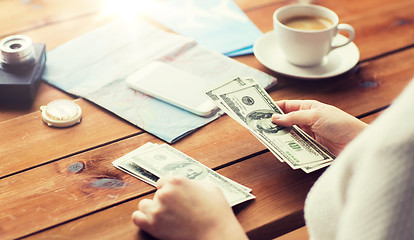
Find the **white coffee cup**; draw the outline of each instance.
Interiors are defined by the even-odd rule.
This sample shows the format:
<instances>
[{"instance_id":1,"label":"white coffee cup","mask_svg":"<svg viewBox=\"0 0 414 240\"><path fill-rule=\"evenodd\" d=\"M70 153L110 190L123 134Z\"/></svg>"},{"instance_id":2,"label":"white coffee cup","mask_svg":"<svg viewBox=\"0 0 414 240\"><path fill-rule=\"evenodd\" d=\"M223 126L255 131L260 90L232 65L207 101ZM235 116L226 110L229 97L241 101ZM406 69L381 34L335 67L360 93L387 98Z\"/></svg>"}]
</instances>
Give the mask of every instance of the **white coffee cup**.
<instances>
[{"instance_id":1,"label":"white coffee cup","mask_svg":"<svg viewBox=\"0 0 414 240\"><path fill-rule=\"evenodd\" d=\"M354 40L355 33L353 27L347 24L339 24L339 19L336 13L329 9L318 5L310 4L292 4L290 5L284 6L276 10L273 15L274 30L277 36L277 43L288 62L295 65L306 67L321 64L330 51L346 45ZM320 30L305 30L289 27L284 24L284 21L296 17L304 17L302 16L313 17L319 17L327 19L332 23L327 27ZM333 45L332 40L341 29L349 33L349 37L347 41L337 45Z\"/></svg>"}]
</instances>

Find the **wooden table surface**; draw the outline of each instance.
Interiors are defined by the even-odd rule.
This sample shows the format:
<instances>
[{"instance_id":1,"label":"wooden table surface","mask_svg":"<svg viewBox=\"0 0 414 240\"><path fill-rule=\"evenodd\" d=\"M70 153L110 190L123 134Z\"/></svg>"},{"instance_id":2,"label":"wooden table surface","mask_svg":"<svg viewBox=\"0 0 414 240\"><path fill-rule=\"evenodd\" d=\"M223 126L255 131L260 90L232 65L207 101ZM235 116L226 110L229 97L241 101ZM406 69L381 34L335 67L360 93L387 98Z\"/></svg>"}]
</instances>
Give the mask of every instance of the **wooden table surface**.
<instances>
[{"instance_id":1,"label":"wooden table surface","mask_svg":"<svg viewBox=\"0 0 414 240\"><path fill-rule=\"evenodd\" d=\"M0 103L0 239L149 239L147 235L139 231L131 222L130 216L142 198L152 198L155 188L114 168L111 162L149 141L158 143L162 141L105 110L83 99L74 100L82 107L84 115L82 122L71 128L61 129L51 128L42 122L39 107L57 98L73 99L69 95L43 82L33 103L29 106L21 106L5 103ZM381 113L403 89L414 75L414 0L391 1L387 0L319 0L314 2L336 11L342 22L351 24L356 30L355 43L360 51L360 60L357 66L345 74L333 78L316 81L299 80L282 76L265 68L253 55L238 57L234 59L279 78L279 83L268 91L274 99L315 99L336 106L369 123ZM251 239L272 239L288 233L293 235L304 226L303 207L307 192L323 171L307 174L299 170L293 170L279 161L243 127L227 116L223 116L174 144L173 146L222 174L253 189L256 199L234 207L235 213ZM45 42L48 50L117 18L105 12L106 0L0 0L0 38L16 34L28 35L35 42ZM295 2L287 0L236 0L237 4L264 33L272 30L272 14L278 7ZM75 166L82 166L77 171L73 170Z\"/></svg>"}]
</instances>

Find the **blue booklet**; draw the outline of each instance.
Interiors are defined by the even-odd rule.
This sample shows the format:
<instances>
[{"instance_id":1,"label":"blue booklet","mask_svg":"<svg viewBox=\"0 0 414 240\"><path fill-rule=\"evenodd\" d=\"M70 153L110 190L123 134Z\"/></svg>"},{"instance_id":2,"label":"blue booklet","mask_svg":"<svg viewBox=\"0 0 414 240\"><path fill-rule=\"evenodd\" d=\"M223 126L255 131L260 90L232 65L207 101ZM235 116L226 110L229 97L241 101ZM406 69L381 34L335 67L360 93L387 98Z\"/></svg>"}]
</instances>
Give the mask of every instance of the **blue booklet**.
<instances>
[{"instance_id":1,"label":"blue booklet","mask_svg":"<svg viewBox=\"0 0 414 240\"><path fill-rule=\"evenodd\" d=\"M238 6L233 0L210 0L206 1L194 0L162 0L157 2L156 7L152 8L147 11L148 15L167 27L181 35L194 38L199 43L207 47L212 50L228 56L236 56L240 55L251 54L253 43L263 34Z\"/></svg>"}]
</instances>

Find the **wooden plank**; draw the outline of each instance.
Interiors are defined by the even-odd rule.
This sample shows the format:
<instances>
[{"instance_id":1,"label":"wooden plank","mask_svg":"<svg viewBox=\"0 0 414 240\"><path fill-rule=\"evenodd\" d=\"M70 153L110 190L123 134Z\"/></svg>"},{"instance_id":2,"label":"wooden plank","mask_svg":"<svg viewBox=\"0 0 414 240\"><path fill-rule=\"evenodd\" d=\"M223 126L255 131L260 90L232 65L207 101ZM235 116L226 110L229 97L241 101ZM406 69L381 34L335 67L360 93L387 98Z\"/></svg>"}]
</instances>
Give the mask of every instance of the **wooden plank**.
<instances>
[{"instance_id":1,"label":"wooden plank","mask_svg":"<svg viewBox=\"0 0 414 240\"><path fill-rule=\"evenodd\" d=\"M412 51L408 51L402 55L402 60L400 55L391 59L391 62L402 62L394 67L386 61L377 61L361 64L358 70L347 75L336 78L318 82L307 82L294 80L280 76L280 82L279 86L283 86L285 83L293 83L301 86L282 89L273 95L277 100L289 95L289 98L305 98L316 99L336 105L344 109L350 108L356 105L360 105L360 102L356 101L353 91L355 88L359 88L359 94L365 94L366 98L365 103L369 102L373 102L368 91L373 92L376 98L385 98L377 91L386 91L381 86L385 84L394 86L390 89L395 89L394 93L381 101L385 103L380 105L381 106L388 104L392 98L396 96L406 83L412 74L411 67L412 61ZM354 103L351 107L337 105L331 98L340 102L344 94L347 99L346 103ZM351 114L358 115L376 108L371 108L357 111ZM397 82L401 87L395 87L395 81L387 80L392 78L394 79L399 78L402 80ZM383 83L377 80L379 77L384 79L378 79L381 81L388 81ZM313 89L319 89L316 93ZM351 80L346 79L350 76ZM308 94L310 90L312 93Z\"/></svg>"},{"instance_id":2,"label":"wooden plank","mask_svg":"<svg viewBox=\"0 0 414 240\"><path fill-rule=\"evenodd\" d=\"M95 14L77 16L79 12L75 10L79 7L87 7L83 4L76 4L71 1L44 1L41 3L32 2L28 5L23 5L18 1L4 1L0 3L0 12L10 12L9 15L17 15L26 19L12 23L13 28L16 33L28 36L35 42L42 42L46 44L46 49L50 50L76 37L86 33L94 29L115 19L113 16L106 16ZM7 103L5 104L0 104L0 122L16 117L34 112L39 111L40 106L44 105L53 100L61 98L71 98L69 95L41 81L38 92L33 103L26 105L20 105ZM38 24L32 17L36 18L44 14L47 16L42 21L52 20L50 14L56 14L57 18L62 11L68 14L72 12L74 15L69 17L65 22L58 19L52 24L44 23L37 27L28 27L28 28L18 27L13 24L25 24L29 23ZM9 26L10 21L0 21L0 35L4 34L4 30L3 25ZM91 3L90 8L97 0L93 1L78 1L86 4ZM41 11L41 13L32 15L26 13L33 11ZM35 7L38 4L44 5L40 10ZM0 14L0 18L7 15ZM79 16L74 19L70 18Z\"/></svg>"},{"instance_id":3,"label":"wooden plank","mask_svg":"<svg viewBox=\"0 0 414 240\"><path fill-rule=\"evenodd\" d=\"M309 236L308 231L306 226L302 226L304 227L301 227L288 233L274 239L275 240L288 240L292 239L299 240L305 240L309 239ZM384 112L382 111L375 113L362 118L360 119L366 123L370 124L371 123Z\"/></svg>"},{"instance_id":4,"label":"wooden plank","mask_svg":"<svg viewBox=\"0 0 414 240\"><path fill-rule=\"evenodd\" d=\"M87 32L97 27L114 19L114 17L104 16L97 14L94 14L42 26L33 30L20 32L18 33L27 35L37 42L45 42L48 50L52 49L61 44L71 39ZM381 6L388 6L387 10L394 14L384 14L385 10L381 11L373 11L374 19L369 25L356 16L360 16L357 13L350 10L356 10L366 12L365 8L360 8L354 9L355 6L359 6L359 4L347 4L345 8L338 8L338 10L342 10L344 14L355 16L355 21L357 26L364 22L364 29L377 29L377 22L383 23L383 28L386 28L385 24L388 23L382 15L390 15L389 18L400 19L401 26L393 27L391 31L402 32L406 34L389 34L389 36L401 36L397 40L393 37L381 36L377 37L383 39L388 39L387 41L381 40L390 47L397 46L394 44L390 44L389 41L402 41L401 45L413 44L411 34L414 29L411 27L409 17L404 15L410 14L412 7L406 7L407 1L399 2L396 6L402 8L402 12L398 9L389 7L388 1L378 0ZM272 28L271 17L272 11L286 2L275 4L263 8L255 9L247 13L257 25L264 30L269 30ZM377 33L386 34L390 32L376 30L372 33L368 33L364 30L361 36L359 45L362 53L364 51L375 51L377 55L383 53L386 48L382 47L376 49L375 47L378 41L376 39ZM249 65L276 76L282 77L267 69L258 62L255 58L249 56L247 57L240 57L236 59ZM25 106L19 108L26 111L20 111L26 113L36 111L45 101L38 101L39 95L49 94L49 92L40 92L33 105L29 107ZM50 100L52 96L59 95L57 91L53 88L51 95L43 97ZM333 2L322 2L320 4L327 4ZM411 38L411 40L407 40L406 38ZM70 9L65 11L69 12ZM3 109L0 105L0 109Z\"/></svg>"},{"instance_id":5,"label":"wooden plank","mask_svg":"<svg viewBox=\"0 0 414 240\"><path fill-rule=\"evenodd\" d=\"M44 26L49 24L74 18L92 13L104 9L105 5L105 1L101 0L91 0L87 1L77 0L68 1L60 0L24 1L4 0L0 2L0 24L0 38L10 35L13 35L23 31Z\"/></svg>"},{"instance_id":6,"label":"wooden plank","mask_svg":"<svg viewBox=\"0 0 414 240\"><path fill-rule=\"evenodd\" d=\"M46 49L50 50L61 44L90 31L102 25L114 20L114 18L106 17L98 17L94 15L79 18L69 21L65 21L56 25L48 25L38 29L21 32L21 34L28 36L35 42L42 42L46 44ZM52 86L42 81L40 84L38 91L33 103L24 105L5 103L0 103L0 122L3 121L27 114L39 111L40 106L44 105L53 100L63 98L72 98L67 94Z\"/></svg>"},{"instance_id":7,"label":"wooden plank","mask_svg":"<svg viewBox=\"0 0 414 240\"><path fill-rule=\"evenodd\" d=\"M127 199L152 191L152 187L122 172L111 165L111 161L119 157L119 153L125 154L137 146L127 142L120 141L114 146L112 145L52 163L0 180L2 188L0 200L1 211L0 218L0 235L7 239L13 239L18 237L76 217L80 215L86 214ZM135 144L142 144L150 140L156 142L154 138L149 135L141 136Z\"/></svg>"},{"instance_id":8,"label":"wooden plank","mask_svg":"<svg viewBox=\"0 0 414 240\"><path fill-rule=\"evenodd\" d=\"M65 156L128 136L142 132L143 131L100 109L87 101L80 99L75 101L82 107L83 115L81 123L69 128L55 128L49 127L42 121L41 112L39 111L6 121L0 122L0 139L2 139L0 151L0 177L7 175Z\"/></svg>"},{"instance_id":9,"label":"wooden plank","mask_svg":"<svg viewBox=\"0 0 414 240\"><path fill-rule=\"evenodd\" d=\"M365 60L377 56L381 53L391 52L395 50L414 45L414 1L399 1L397 2L389 2L393 4L387 7L377 8L379 7L366 8L374 10L367 11L362 10L358 17L353 14L343 18L343 21L348 23L354 26L357 35L355 41L361 52L361 60ZM355 3L355 5L359 5L359 3Z\"/></svg>"},{"instance_id":10,"label":"wooden plank","mask_svg":"<svg viewBox=\"0 0 414 240\"><path fill-rule=\"evenodd\" d=\"M124 9L129 11L132 9L127 7L136 8L137 14L140 10L140 6L145 4L142 0L139 4L134 1L126 1L118 2L115 0L88 0L90 1L74 0L70 1L58 0L26 1L20 1L4 0L0 2L0 38L10 35L25 31L41 28L45 26L84 17L89 15L112 16L122 13L122 12L117 12L110 7L119 4L120 10ZM260 6L268 4L275 1L269 0L251 1L239 0L236 2L240 8L246 10L250 8L256 8Z\"/></svg>"},{"instance_id":11,"label":"wooden plank","mask_svg":"<svg viewBox=\"0 0 414 240\"><path fill-rule=\"evenodd\" d=\"M26 31L20 32L20 34L28 36L35 42L41 42L46 44L46 50L49 51L62 44L77 37L87 33L101 26L119 18L112 16L108 16L96 14L92 14L65 21L59 22L30 30Z\"/></svg>"},{"instance_id":12,"label":"wooden plank","mask_svg":"<svg viewBox=\"0 0 414 240\"><path fill-rule=\"evenodd\" d=\"M19 117L26 114L39 111L41 106L45 105L49 102L56 99L73 99L69 95L45 83L41 82L36 96L33 103L27 104L15 104L7 102L8 103L0 103L0 122Z\"/></svg>"},{"instance_id":13,"label":"wooden plank","mask_svg":"<svg viewBox=\"0 0 414 240\"><path fill-rule=\"evenodd\" d=\"M133 196L137 196L148 191L141 183L128 175L112 167L111 162L148 141L155 142L161 141L150 135L145 133L139 135L57 161L1 179L0 186L4 186L0 195L0 212L4 215L0 220L0 224L5 231L13 229L10 233L24 235L33 231L68 220L77 216L86 214L114 203L115 200L108 197L109 195L117 196L116 201L123 201ZM211 168L220 166L255 153L260 149L264 149L263 145L254 138L248 131L228 117L224 117L201 129L198 134L193 134L174 146L178 149L188 154ZM109 179L126 184L120 189L109 190L92 187L96 179ZM56 143L48 143L46 149L50 149L52 144L57 148L50 151L61 152L59 156L64 156L66 151L77 151L73 146L66 146L67 150ZM29 165L33 161L38 161L35 155L38 151L32 154L28 149L19 159ZM86 166L82 172L72 174L68 169L73 164L81 164ZM37 219L29 219L23 225L13 226L23 220L25 213ZM49 211L49 208L54 208L57 203L68 207ZM88 144L95 142L92 136L84 136ZM85 128L81 131L86 131L93 135L96 130L89 130ZM20 220L10 222L10 216ZM108 128L109 136L116 136ZM36 212L36 209L48 209L48 211L42 211ZM233 146L235 139L239 139L238 144ZM67 199L59 196L63 194L69 196ZM53 132L42 135L54 136ZM111 128L116 128L117 124L113 123ZM100 141L108 142L109 140L100 139ZM30 198L31 205L26 205ZM79 137L75 137L78 141L82 141ZM106 118L103 122L110 123ZM51 219L50 213L55 217ZM24 144L23 146L32 146Z\"/></svg>"},{"instance_id":14,"label":"wooden plank","mask_svg":"<svg viewBox=\"0 0 414 240\"><path fill-rule=\"evenodd\" d=\"M234 209L239 220L251 239L263 239L261 228L262 226L273 227L278 227L272 232L273 236L281 235L292 226L285 226L285 222L296 222L296 227L303 226L302 210L306 194L316 178L320 173L306 174L301 171L296 171L291 169L285 164L278 162L271 153L266 153L222 169L218 170L218 172L253 189L253 193L257 198L253 201L237 206ZM130 220L130 216L133 210L135 210L140 198L107 209L81 218L31 236L27 239L46 239L54 237L93 239L113 239L117 238L128 239L149 239L144 235L140 234Z\"/></svg>"},{"instance_id":15,"label":"wooden plank","mask_svg":"<svg viewBox=\"0 0 414 240\"><path fill-rule=\"evenodd\" d=\"M5 231L13 233L10 237L18 237L82 216L98 211L114 204L151 192L153 188L112 167L110 162L148 141L155 142L161 142L148 134L141 135L55 162L0 180L3 191L0 195L0 209L1 214L0 224ZM235 208L239 219L252 238L259 239L265 235L280 235L303 225L301 209L285 216L281 217L280 212L289 211L292 205L298 207L298 200L302 198L319 173L308 175L292 170L284 164L278 162L273 155L267 153L253 158L258 159L248 163L244 162L231 167L231 172L227 167L221 170L223 174L243 184L254 183L251 187L258 198L247 211L244 205ZM173 146L210 167L215 168L252 154L265 147L238 124L228 117L224 117L200 130L200 134L194 134ZM100 213L96 218L106 222L95 223L82 219L63 226L63 233L49 232L49 236L70 234L73 238L80 234L99 234L103 230L99 227L90 229L91 224L106 226L113 224L107 218L113 219L120 222L115 224L123 225L130 219L129 214L136 205L136 201L128 204L109 212L123 216L116 217L112 215L105 217L106 213ZM124 234L131 231L136 232L135 228L127 224L119 231ZM80 164L84 166L81 171L73 172L69 171ZM282 224L275 220L280 217L290 225ZM274 197L274 193L267 189L277 189L278 198ZM261 175L264 169L273 177ZM261 209L265 206L272 206L276 204L273 209ZM108 185L96 185L99 180ZM78 225L86 228L82 230L76 229ZM11 219L18 219L18 221L7 221ZM27 205L28 198L32 204ZM67 229L72 229L69 234ZM113 237L112 233L107 237ZM303 205L299 200L302 209ZM217 132L221 133L218 137Z\"/></svg>"},{"instance_id":16,"label":"wooden plank","mask_svg":"<svg viewBox=\"0 0 414 240\"><path fill-rule=\"evenodd\" d=\"M374 114L369 115L361 119L363 121L368 124L370 124L382 114L385 110L378 112Z\"/></svg>"},{"instance_id":17,"label":"wooden plank","mask_svg":"<svg viewBox=\"0 0 414 240\"><path fill-rule=\"evenodd\" d=\"M138 133L137 129L121 120L107 113L96 107L85 107L84 114L86 120L90 117L91 121L85 121L78 126L68 129L57 129L49 128L41 122L39 111L14 119L0 123L0 138L9 140L1 145L0 155L7 163L0 165L2 176L39 164L50 161L65 154L70 154L119 138ZM373 61L361 64L359 70L338 78L321 81L294 81L294 85L290 85L280 89L276 87L270 90L271 96L275 99L316 99L338 107L356 116L366 113L390 104L393 99L399 94L412 77L412 66L414 62L414 48L406 51ZM68 134L73 137L64 140L58 137ZM110 122L112 127L108 130L108 125L101 126L105 122ZM27 158L27 151L36 161ZM279 78L283 86L282 81L289 81L289 79ZM57 142L54 148L49 149L50 145ZM17 132L11 132L10 129L18 129ZM24 128L15 128L23 124ZM26 142L20 145L22 138ZM260 152L263 148L255 150ZM108 120L99 121L103 118Z\"/></svg>"},{"instance_id":18,"label":"wooden plank","mask_svg":"<svg viewBox=\"0 0 414 240\"><path fill-rule=\"evenodd\" d=\"M267 6L268 5L272 5L276 3L283 4L287 4L292 3L297 1L295 0L257 0L253 1L249 0L234 0L239 7L244 11L247 12L256 9L262 8Z\"/></svg>"},{"instance_id":19,"label":"wooden plank","mask_svg":"<svg viewBox=\"0 0 414 240\"><path fill-rule=\"evenodd\" d=\"M309 236L308 231L306 226L304 227L302 227L296 230L286 234L280 237L273 239L276 240L293 240L291 239L298 240L308 240L309 238Z\"/></svg>"},{"instance_id":20,"label":"wooden plank","mask_svg":"<svg viewBox=\"0 0 414 240\"><path fill-rule=\"evenodd\" d=\"M408 75L412 75L412 71L407 68L408 65L404 65L406 59L412 57L412 52L400 60L396 58L387 58L388 60L384 62L378 61L374 61L367 63L361 64L360 71L356 71L351 73L345 76L327 80L326 84L319 83L312 85L314 83L303 83L303 81L297 81L293 80L293 85L291 80L293 79L281 78L281 82L286 84L281 84L278 88L274 88L272 92L273 96L279 96L275 93L281 91L282 95L288 97L295 98L304 96L305 97L315 97L320 100L326 99L326 102L339 106L339 107L344 106L346 111L348 109L353 109L357 105L362 104L362 106L358 106L355 111L351 111L355 115L366 113L368 108L371 112L372 110L379 106L382 107L386 102L388 105L392 98L394 98L412 76L407 77ZM213 142L208 140L206 136L205 141L197 142L191 144L187 142L181 142L175 146L185 149L188 147L195 148L193 151L195 156L199 156L204 161L218 165L233 161L233 160L237 158L227 159L230 153L232 155L237 154L243 155L248 154L248 151L242 153L238 152L241 149L235 148L230 149L233 152L224 152L216 153L209 158L206 157L206 153L207 154L218 149L234 146L235 139L240 140L238 139L242 137L247 136L251 136L245 133L243 134L237 135L239 138L226 138L232 142L225 144L221 144L218 140ZM50 164L33 169L29 171L22 173L1 180L6 180L4 181L0 181L0 186L10 185L15 184L10 179L14 180L18 179L17 177L25 179L23 176L28 178L30 177L37 176L33 173L46 174L54 173L56 169L62 171L67 171L67 165L63 166L57 164L70 163L67 161L65 162L66 158L65 160L57 161L56 164ZM396 29L400 30L404 30L408 26L412 26L410 22L407 13L411 12L408 7L399 12L399 8L407 2L400 2L398 3L400 4L398 8L389 8L389 6L382 6L382 8L377 11L370 12L375 17L381 14L389 12L394 16L398 17L402 16L405 17L397 21L393 21L399 23L397 27L392 29L391 33L395 33L398 31ZM90 213L94 211L93 209L97 210L102 209L105 204L114 204L120 202L117 200L112 201L116 195L112 195L112 190L106 191L107 190L97 193L96 202L91 202L97 205L90 208L84 211L87 207L81 211ZM374 54L373 57L390 50L388 50L390 46L395 47L391 44L387 49L372 48L374 42L379 40L373 37L374 38L364 38L368 40L363 40L371 44L365 45L362 49L372 50ZM47 32L45 29L49 30L54 29L59 33L63 33L60 35L64 35L65 31L60 30L57 26L61 24L52 24L47 27L43 28L43 27L35 30L43 39ZM100 134L97 129L84 128L85 133L77 133L74 137L78 139L72 139L69 144L73 144L74 141L85 136L89 136L86 133L91 134ZM29 129L28 133L37 135L37 133L42 131L36 130L33 133L31 126L36 126L32 123L35 122L33 118L37 115L29 114L29 116L22 116L27 120L32 119L34 121L29 121L30 123L26 129ZM258 142L253 139L247 139L250 141L243 141L237 143L244 144L247 142L253 142L252 151L253 153L259 149L264 149ZM74 161L73 163L77 163L85 158L91 157L91 152L86 153L78 155L73 158L68 158ZM75 215L69 215L73 213L63 213L64 217L58 220L51 221L50 225L56 223L63 221L65 218L69 219L73 219ZM42 189L43 185L37 182L36 188L39 192L38 193L40 199L44 199ZM384 87L392 87L391 83L392 84L396 84L396 90L391 92L389 95L384 93L386 88ZM288 221L296 218L300 215L300 211L286 216L291 218L286 219L286 218L282 221ZM362 21L359 15L357 19L353 19L350 14L349 8L340 8L347 10L349 15L345 15L343 19L347 19L346 16L350 16L350 20L357 22L357 21ZM107 162L110 161L106 159L106 152L97 153L93 156L98 158L98 162L102 156ZM70 35L70 30L76 29L76 26L72 24L72 21L63 21L68 24L68 31ZM373 26L374 20L372 22L367 20L366 29L370 30L375 29ZM52 150L56 152L64 150L67 151L68 145L64 145ZM12 126L18 126L16 125L10 124L10 122L19 123L25 123L25 121L19 121L19 119L11 119L11 121L5 121ZM189 139L195 140L200 136L201 132L192 135L187 138ZM398 39L400 46L407 44L406 35L404 35L401 42ZM33 149L37 149L40 146L41 149L46 149L33 141L28 142L30 143L34 143L32 147ZM267 229L264 229L270 231L273 226L271 221L263 226ZM3 215L5 221L10 220L14 215L6 215L1 211ZM84 19L96 19L94 14L92 18L87 18L91 15L87 15L89 16L80 18L86 21L78 21L80 22L89 23ZM358 93L354 97L351 93L353 88L359 89ZM203 145L208 144L214 144L215 148L206 146L211 150L206 150ZM82 195L74 195L77 197L81 198L81 201L88 202L84 199L88 197ZM102 170L99 164L96 168L101 170L96 170L95 174L102 174ZM117 181L110 182L109 180L110 186L118 186L119 182ZM40 214L41 217L49 217L52 219L55 215ZM249 232L255 236L257 236L254 227L252 227ZM214 129L210 127L218 126L214 124L211 124L202 129ZM391 63L398 65L394 70L390 68ZM120 134L127 137L130 131L126 131ZM37 208L37 212L33 214L35 215L43 211L42 208ZM99 141L95 141L97 142L90 143L90 146L96 146L95 144L99 145ZM55 185L49 189L55 189L59 190L58 185ZM105 200L101 201L105 195L112 200ZM115 128L122 124L116 122L113 126ZM367 34L375 35L378 32L369 32L369 34L367 30ZM261 65L253 60L254 66L259 66ZM220 124L228 118L223 118L219 120ZM19 131L16 137L24 137ZM62 37L60 41L62 41L66 38L70 38L70 36L69 36ZM83 142L84 145L78 149L82 149L88 146ZM382 26L388 27L392 25L384 24L381 22ZM51 41L51 44L56 44L59 40ZM144 135L140 136L131 139L141 139ZM94 161L90 161L90 164L86 166L93 166ZM381 67L386 66L384 64L388 64L383 72ZM277 234L280 234L289 230L285 229ZM208 135L219 138L222 136L216 136L213 134ZM371 102L367 105L365 101L372 101L376 103ZM0 135L0 139L3 139L6 134L4 135ZM307 84L309 89L305 89L307 88L302 86ZM367 97L371 94L374 98L374 99ZM53 179L56 181L62 181L59 177L58 179ZM215 159L219 157L223 158L226 160ZM101 180L94 175L92 176L97 178L93 180ZM401 56L399 52L399 54L395 54L392 56ZM128 146L133 143L128 140ZM16 194L23 198L27 196ZM43 153L39 153L41 157L44 157ZM242 207L240 211L244 212L244 207ZM412 60L407 63L412 65ZM50 143L53 142L49 140L45 143ZM411 6L413 5L407 4L403 6ZM70 202L74 202L68 200L67 204L70 205L69 201ZM85 24L86 28L91 25ZM411 29L409 29L406 32L410 33ZM387 37L387 41L389 42L390 37ZM44 180L46 184L47 180L42 179L38 181ZM10 131L10 128L6 129L1 129ZM243 227L246 227L246 222L244 223ZM45 191L49 190L48 188L44 188ZM123 196L125 200L126 192ZM114 214L110 217L118 216ZM263 229L258 229L259 232L263 230ZM396 14L401 13L402 11L403 15ZM345 99L340 99L341 97L345 97ZM118 151L115 155L121 153ZM100 183L105 183L105 181L101 181ZM40 34L41 30L45 31ZM348 102L344 104L342 101ZM84 208L83 204L80 208ZM393 70L394 72L396 77L394 77ZM37 151L36 155L40 152L36 150ZM49 165L56 168L49 167ZM64 183L69 184L68 181ZM76 222L83 225L83 223ZM6 136L10 137L11 134ZM11 143L8 147L12 146ZM387 21L383 22L391 23ZM378 36L382 36L379 33ZM255 59L250 57L249 59ZM52 93L55 91L49 91ZM92 112L96 110L90 110ZM11 117L5 117L9 119ZM227 125L228 127L233 125ZM82 155L82 158L78 157ZM48 165L48 168L44 167ZM53 196L52 194L47 196ZM248 208L251 205L247 205ZM124 230L120 230L121 233ZM351 4L354 5L359 5L357 4ZM52 28L47 28L50 26ZM30 154L32 152L28 151ZM239 171L234 171L237 173ZM95 181L89 180L91 182ZM49 204L52 206L54 204ZM107 212L105 210L103 213ZM103 222L100 223L104 225ZM71 228L75 226L72 225ZM350 83L347 81L350 80ZM390 34L391 36L394 34ZM360 45L358 42L358 46ZM402 67L399 65L403 65ZM216 131L217 134L217 130L213 130ZM145 135L147 137L149 135ZM240 216L240 212L238 215ZM94 214L90 216L94 216ZM129 218L129 214L127 217ZM324 86L321 88L319 87ZM3 150L3 143L2 148ZM43 205L39 206L42 207ZM412 39L411 42L412 45Z\"/></svg>"},{"instance_id":21,"label":"wooden plank","mask_svg":"<svg viewBox=\"0 0 414 240\"><path fill-rule=\"evenodd\" d=\"M308 231L306 226L303 226L288 233L274 239L275 240L288 240L292 239L299 240L305 240L309 239L309 236ZM375 113L362 118L360 119L366 123L370 124L371 123L384 112L382 111Z\"/></svg>"},{"instance_id":22,"label":"wooden plank","mask_svg":"<svg viewBox=\"0 0 414 240\"><path fill-rule=\"evenodd\" d=\"M414 62L414 47L401 52L390 55L380 59L359 64L354 70L344 75L329 79L318 81L302 81L280 76L279 78L279 90L277 86L270 90L272 96L275 100L286 99L315 99L338 107L346 111L355 116L389 105L395 97L399 95L412 78L414 73L412 69Z\"/></svg>"},{"instance_id":23,"label":"wooden plank","mask_svg":"<svg viewBox=\"0 0 414 240\"><path fill-rule=\"evenodd\" d=\"M361 59L366 59L378 55L379 52L386 52L410 45L414 44L412 37L414 33L413 22L413 3L409 0L393 2L383 0L371 1L367 1L368 3L362 4L358 1L354 0L345 4L335 1L325 1L317 1L316 3L328 7L337 12L343 21L352 24L356 29L357 35L356 44L361 48ZM77 0L77 4L70 3L66 1L50 1L50 0L38 5L43 7L23 6L17 2L6 1L2 4L9 5L2 8L8 14L2 14L9 19L18 19L11 24L4 24L2 29L0 24L0 33L7 35L8 30L3 28L11 28L17 33L25 32L24 28L17 26L26 26L32 24L37 24L25 30L47 27L71 23L73 19L87 17L92 17L96 19L111 18L110 15L103 15L102 13L105 8L105 2L97 0L91 1L83 1ZM242 9L246 9L248 15L252 20L262 31L266 32L272 30L272 15L275 9L281 6L295 2L293 1L282 1L271 4L271 0L264 0L259 2L249 3L240 0L238 2ZM53 35L59 36L62 34L55 34L51 35L49 30L49 33L43 36L54 37ZM34 38L34 40L45 42L48 39L42 39ZM79 26L88 26L88 24L83 24ZM84 14L89 11L92 14ZM60 27L55 27L58 31ZM375 4L375 8L371 6ZM61 28L60 31L65 30Z\"/></svg>"},{"instance_id":24,"label":"wooden plank","mask_svg":"<svg viewBox=\"0 0 414 240\"><path fill-rule=\"evenodd\" d=\"M5 14L0 14L0 20L1 17L12 16L20 21L15 21L10 25L8 21L0 21L0 35L7 35L5 28L12 28L14 32L31 37L34 42L44 42L48 51L72 39L90 31L117 18L116 16L111 15L99 14L105 6L104 1L82 1L81 5L76 2L44 0L40 3L35 1L33 2L19 1L6 1L0 2L0 12ZM47 104L50 101L59 98L66 98L69 96L42 82L37 95L33 103L29 105L11 105L8 103L4 105L0 105L0 121L7 120L25 114L38 111L40 106ZM77 6L82 7L81 12L77 11L77 8L73 9L73 6ZM60 16L63 11L66 16ZM35 25L27 27L29 23ZM265 0L262 2L270 2L270 0ZM83 14L86 12L91 12L91 14ZM39 26L39 21L43 22Z\"/></svg>"},{"instance_id":25,"label":"wooden plank","mask_svg":"<svg viewBox=\"0 0 414 240\"><path fill-rule=\"evenodd\" d=\"M341 22L350 24L355 28L356 34L355 42L360 51L360 59L364 60L389 52L409 46L414 45L414 2L409 0L395 2L382 0L370 1L364 1L365 3L357 0L347 1L346 4L342 1L334 1L322 0L315 3L328 7L338 14ZM273 30L272 17L274 10L288 3L282 2L269 5L262 8L249 10L247 14L252 21L264 32Z\"/></svg>"}]
</instances>

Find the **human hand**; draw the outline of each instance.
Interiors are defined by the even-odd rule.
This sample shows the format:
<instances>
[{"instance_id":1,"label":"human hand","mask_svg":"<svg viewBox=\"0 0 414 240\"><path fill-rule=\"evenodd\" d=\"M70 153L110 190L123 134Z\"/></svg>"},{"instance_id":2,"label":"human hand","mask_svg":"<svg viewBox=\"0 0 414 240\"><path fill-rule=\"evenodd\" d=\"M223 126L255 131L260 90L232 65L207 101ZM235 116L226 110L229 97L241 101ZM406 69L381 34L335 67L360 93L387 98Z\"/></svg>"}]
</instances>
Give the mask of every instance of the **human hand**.
<instances>
[{"instance_id":1,"label":"human hand","mask_svg":"<svg viewBox=\"0 0 414 240\"><path fill-rule=\"evenodd\" d=\"M182 240L191 239L247 239L247 237L220 190L216 186L203 185L202 183L184 178L172 177L167 177L158 179L157 186L158 189L154 196L153 200L147 199L141 200L136 211L132 215L133 222L140 228L157 238L162 239L178 239Z\"/></svg>"},{"instance_id":2,"label":"human hand","mask_svg":"<svg viewBox=\"0 0 414 240\"><path fill-rule=\"evenodd\" d=\"M333 154L338 155L348 143L358 135L367 125L367 124L337 108L314 100L283 100L275 102L285 114L284 115L276 114L272 116L272 120L276 125L287 126L297 125L317 141L329 149Z\"/></svg>"}]
</instances>

